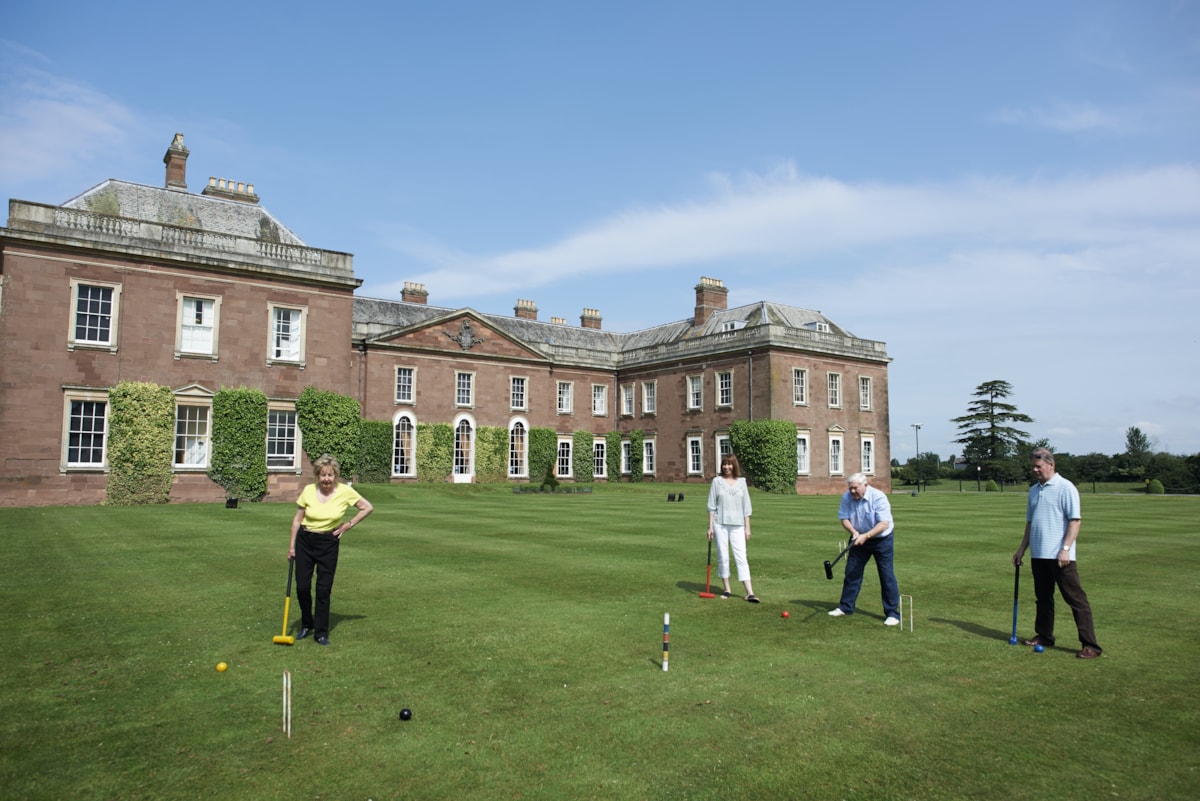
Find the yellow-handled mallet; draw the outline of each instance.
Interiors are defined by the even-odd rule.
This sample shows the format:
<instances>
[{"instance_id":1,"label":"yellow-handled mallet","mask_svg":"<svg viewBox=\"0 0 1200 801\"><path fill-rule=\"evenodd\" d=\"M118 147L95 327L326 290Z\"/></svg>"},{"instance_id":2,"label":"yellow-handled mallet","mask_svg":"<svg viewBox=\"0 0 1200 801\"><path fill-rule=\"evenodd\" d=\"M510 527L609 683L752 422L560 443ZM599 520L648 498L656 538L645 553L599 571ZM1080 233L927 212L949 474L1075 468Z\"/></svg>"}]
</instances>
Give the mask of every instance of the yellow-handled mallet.
<instances>
[{"instance_id":1,"label":"yellow-handled mallet","mask_svg":"<svg viewBox=\"0 0 1200 801\"><path fill-rule=\"evenodd\" d=\"M278 644L293 645L295 641L295 637L287 634L291 590L294 568L294 558L289 558L288 562L289 564L287 584L283 617L282 631L281 635L273 636L273 643Z\"/></svg>"}]
</instances>

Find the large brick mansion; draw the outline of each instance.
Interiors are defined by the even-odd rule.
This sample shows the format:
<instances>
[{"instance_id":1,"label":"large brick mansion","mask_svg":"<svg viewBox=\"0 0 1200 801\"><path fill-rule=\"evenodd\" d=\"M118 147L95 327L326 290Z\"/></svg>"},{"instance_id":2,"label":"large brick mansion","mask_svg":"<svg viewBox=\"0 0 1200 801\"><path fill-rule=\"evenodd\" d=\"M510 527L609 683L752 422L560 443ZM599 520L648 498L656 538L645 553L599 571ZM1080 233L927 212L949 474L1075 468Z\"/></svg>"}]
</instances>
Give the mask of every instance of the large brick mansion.
<instances>
[{"instance_id":1,"label":"large brick mansion","mask_svg":"<svg viewBox=\"0 0 1200 801\"><path fill-rule=\"evenodd\" d=\"M532 427L558 432L557 474L570 481L576 432L592 433L597 478L607 478L606 433L622 432L621 472L627 472L631 432L641 430L645 480L706 483L729 445L728 428L735 420L784 419L797 425L797 492L840 493L845 476L860 469L889 491L888 357L884 343L855 337L819 312L763 301L730 309L722 281L700 277L691 316L630 334L605 331L599 310L584 307L577 327L560 318L539 321L536 302L517 298L512 316L434 305L424 285L408 282L400 301L358 297L351 254L311 248L261 206L252 185L212 177L199 195L186 190L187 149L178 133L163 158L167 173L162 188L109 179L59 206L10 199L7 225L0 233L0 506L98 503L105 498L108 390L122 381L147 381L172 388L177 406L172 501L216 501L225 495L207 476L212 397L221 387L258 387L270 400L267 443L270 499L290 500L309 478L294 403L307 385L357 398L365 418L393 422L393 481L416 481L416 425L447 422L455 430L453 481L474 481L474 432L482 425L509 430L508 474L513 481L528 481L527 434Z\"/></svg>"}]
</instances>

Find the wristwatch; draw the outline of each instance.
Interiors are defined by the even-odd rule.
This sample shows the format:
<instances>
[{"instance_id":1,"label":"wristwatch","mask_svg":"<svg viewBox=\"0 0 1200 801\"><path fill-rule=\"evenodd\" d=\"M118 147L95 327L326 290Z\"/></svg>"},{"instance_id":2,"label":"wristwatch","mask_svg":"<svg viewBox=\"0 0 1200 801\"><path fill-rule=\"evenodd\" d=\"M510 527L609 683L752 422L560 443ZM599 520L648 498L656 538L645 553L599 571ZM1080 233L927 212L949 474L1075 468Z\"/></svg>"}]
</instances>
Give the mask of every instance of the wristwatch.
<instances>
[{"instance_id":1,"label":"wristwatch","mask_svg":"<svg viewBox=\"0 0 1200 801\"><path fill-rule=\"evenodd\" d=\"M1063 545L1061 549L1063 551L1068 551L1070 550L1070 546L1068 545Z\"/></svg>"}]
</instances>

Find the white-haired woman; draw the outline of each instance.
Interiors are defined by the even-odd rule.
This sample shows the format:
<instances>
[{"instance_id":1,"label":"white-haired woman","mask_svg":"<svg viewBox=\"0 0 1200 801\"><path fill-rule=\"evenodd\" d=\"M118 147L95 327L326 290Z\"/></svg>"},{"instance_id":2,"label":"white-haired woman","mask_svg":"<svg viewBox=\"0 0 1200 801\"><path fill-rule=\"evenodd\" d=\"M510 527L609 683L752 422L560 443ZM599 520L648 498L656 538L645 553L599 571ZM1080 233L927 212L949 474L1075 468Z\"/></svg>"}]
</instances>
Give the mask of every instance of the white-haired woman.
<instances>
[{"instance_id":1,"label":"white-haired woman","mask_svg":"<svg viewBox=\"0 0 1200 801\"><path fill-rule=\"evenodd\" d=\"M301 611L301 627L296 636L300 640L312 634L316 642L324 646L329 645L330 598L336 570L341 537L374 510L372 505L349 485L341 482L338 460L326 453L314 461L315 483L305 487L297 501L297 510L292 522L288 558L295 559L297 598ZM311 579L316 568L316 603L314 611ZM343 522L347 509L354 507L358 512L348 521Z\"/></svg>"}]
</instances>

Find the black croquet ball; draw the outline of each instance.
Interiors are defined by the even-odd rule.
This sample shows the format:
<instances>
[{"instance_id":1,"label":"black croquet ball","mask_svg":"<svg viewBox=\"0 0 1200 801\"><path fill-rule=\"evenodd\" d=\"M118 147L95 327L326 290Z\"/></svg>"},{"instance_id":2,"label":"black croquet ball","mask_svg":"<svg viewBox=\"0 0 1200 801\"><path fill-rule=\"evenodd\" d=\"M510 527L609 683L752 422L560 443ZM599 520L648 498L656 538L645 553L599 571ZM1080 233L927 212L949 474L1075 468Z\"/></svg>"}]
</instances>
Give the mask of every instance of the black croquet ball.
<instances>
[{"instance_id":1,"label":"black croquet ball","mask_svg":"<svg viewBox=\"0 0 1200 801\"><path fill-rule=\"evenodd\" d=\"M400 720L405 721L409 721L412 717L412 712L409 708L405 708L400 711L399 716Z\"/></svg>"}]
</instances>

